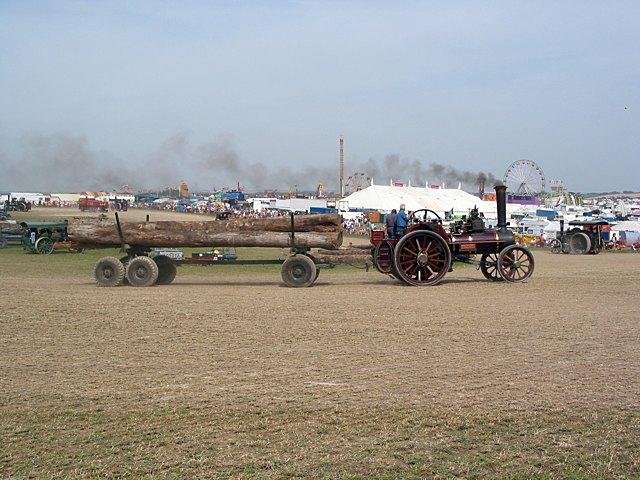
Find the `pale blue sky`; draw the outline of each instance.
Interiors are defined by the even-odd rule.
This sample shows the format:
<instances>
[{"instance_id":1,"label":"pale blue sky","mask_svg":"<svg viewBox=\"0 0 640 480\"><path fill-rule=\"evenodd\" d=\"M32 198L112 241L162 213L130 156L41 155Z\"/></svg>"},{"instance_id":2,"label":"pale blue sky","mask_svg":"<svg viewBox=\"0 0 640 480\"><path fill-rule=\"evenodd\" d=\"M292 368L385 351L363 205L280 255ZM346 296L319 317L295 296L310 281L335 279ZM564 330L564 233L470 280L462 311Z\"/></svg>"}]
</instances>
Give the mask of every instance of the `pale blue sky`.
<instances>
[{"instance_id":1,"label":"pale blue sky","mask_svg":"<svg viewBox=\"0 0 640 480\"><path fill-rule=\"evenodd\" d=\"M49 139L64 135L86 140L84 147L97 163L125 164L133 171L153 163L168 140L179 135L189 151L170 158L175 164L207 142L228 142L242 163L301 173L300 184L324 182L335 189L336 178L317 178L335 173L338 135L346 135L348 172L369 159L396 153L405 159L447 164L460 169L489 171L501 176L509 162L523 157L537 161L550 178L562 178L574 191L640 189L640 1L579 1L549 2L481 1L401 2L46 2L0 1L0 161L5 167L21 162L30 168L0 172L0 189L81 187L84 177L76 173L73 182L65 180L64 168L47 157L58 155L33 149L33 138ZM209 171L204 177L194 163L186 162L167 171L202 188L218 181Z\"/></svg>"}]
</instances>

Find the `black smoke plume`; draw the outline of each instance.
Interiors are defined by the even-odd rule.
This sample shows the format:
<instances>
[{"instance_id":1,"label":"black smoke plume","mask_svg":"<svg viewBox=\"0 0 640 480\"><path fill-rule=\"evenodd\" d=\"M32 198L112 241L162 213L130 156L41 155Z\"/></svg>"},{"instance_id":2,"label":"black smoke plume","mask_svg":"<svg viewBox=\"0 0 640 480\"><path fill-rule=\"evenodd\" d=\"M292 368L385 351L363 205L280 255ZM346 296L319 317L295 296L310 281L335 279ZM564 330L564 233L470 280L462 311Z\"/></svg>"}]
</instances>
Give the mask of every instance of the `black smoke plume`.
<instances>
[{"instance_id":1,"label":"black smoke plume","mask_svg":"<svg viewBox=\"0 0 640 480\"><path fill-rule=\"evenodd\" d=\"M92 150L85 136L59 133L54 135L32 134L24 136L19 157L11 161L7 155L0 155L0 162L5 174L0 177L0 190L15 191L69 192L118 189L127 184L136 190L174 187L182 180L188 181L193 190L209 191L224 187L232 187L238 182L248 190L258 191L268 189L288 190L295 187L301 190L312 190L322 181L329 190L337 191L337 159L328 159L325 166L301 166L294 168L257 162L245 162L236 150L233 135L222 135L210 142L194 144L186 133L178 133L167 139L153 152L141 158L121 158L106 151ZM476 191L481 182L491 185L498 180L490 173L458 169L437 163L428 163L393 155L388 155L381 159L372 158L352 165L346 160L346 177L353 172L361 172L368 178L373 178L377 184L388 184L389 180L411 181L413 186L424 186L425 182L434 183L444 182L454 189L460 182L465 189Z\"/></svg>"}]
</instances>

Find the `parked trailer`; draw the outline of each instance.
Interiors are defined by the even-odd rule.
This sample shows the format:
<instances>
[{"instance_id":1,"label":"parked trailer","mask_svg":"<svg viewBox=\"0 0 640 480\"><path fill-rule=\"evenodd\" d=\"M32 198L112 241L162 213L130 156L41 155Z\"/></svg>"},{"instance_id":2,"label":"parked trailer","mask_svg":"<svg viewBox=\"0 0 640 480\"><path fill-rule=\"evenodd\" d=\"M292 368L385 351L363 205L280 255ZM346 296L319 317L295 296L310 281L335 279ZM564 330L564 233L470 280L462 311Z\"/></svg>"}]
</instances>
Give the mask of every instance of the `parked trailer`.
<instances>
[{"instance_id":1,"label":"parked trailer","mask_svg":"<svg viewBox=\"0 0 640 480\"><path fill-rule=\"evenodd\" d=\"M19 244L21 243L24 231L22 225L13 221L4 220L0 220L0 249L6 248L8 244Z\"/></svg>"},{"instance_id":2,"label":"parked trailer","mask_svg":"<svg viewBox=\"0 0 640 480\"><path fill-rule=\"evenodd\" d=\"M289 232L290 255L285 260L216 260L206 257L177 260L169 253L157 252L154 248L143 245L129 245L123 234L123 229L117 213L115 213L116 227L120 240L122 249L127 255L121 258L105 257L98 261L94 269L94 277L99 287L114 287L126 283L131 286L142 287L170 284L175 279L178 265L209 265L225 263L232 263L236 265L262 265L277 264L281 265L281 278L288 287L308 287L314 284L319 275L321 269L334 267L340 264L353 264L355 256L351 255L333 255L328 259L326 255L318 256L311 253L311 248L296 240L297 236L305 235L305 232L296 231L296 217L291 213ZM365 264L369 258L368 251L364 250L356 259Z\"/></svg>"},{"instance_id":3,"label":"parked trailer","mask_svg":"<svg viewBox=\"0 0 640 480\"><path fill-rule=\"evenodd\" d=\"M0 249L6 248L9 244L18 245L22 244L22 235L6 233L0 233Z\"/></svg>"}]
</instances>

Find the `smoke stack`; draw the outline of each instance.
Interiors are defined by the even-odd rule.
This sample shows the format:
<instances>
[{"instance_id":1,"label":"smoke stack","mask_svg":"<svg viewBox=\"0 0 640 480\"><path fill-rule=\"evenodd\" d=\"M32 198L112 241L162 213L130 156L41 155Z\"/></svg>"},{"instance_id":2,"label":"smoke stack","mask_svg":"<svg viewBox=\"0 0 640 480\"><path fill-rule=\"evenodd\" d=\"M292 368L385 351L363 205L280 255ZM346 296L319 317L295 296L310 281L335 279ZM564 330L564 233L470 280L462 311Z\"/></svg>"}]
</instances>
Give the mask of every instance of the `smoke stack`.
<instances>
[{"instance_id":1,"label":"smoke stack","mask_svg":"<svg viewBox=\"0 0 640 480\"><path fill-rule=\"evenodd\" d=\"M341 134L339 141L339 185L340 197L343 198L344 196L344 139Z\"/></svg>"},{"instance_id":2,"label":"smoke stack","mask_svg":"<svg viewBox=\"0 0 640 480\"><path fill-rule=\"evenodd\" d=\"M506 212L506 192L507 188L504 184L499 184L495 186L496 198L498 221L497 226L499 230L503 231L507 231Z\"/></svg>"},{"instance_id":3,"label":"smoke stack","mask_svg":"<svg viewBox=\"0 0 640 480\"><path fill-rule=\"evenodd\" d=\"M479 196L482 200L484 198L485 182L484 178L483 180L482 178L479 183Z\"/></svg>"}]
</instances>

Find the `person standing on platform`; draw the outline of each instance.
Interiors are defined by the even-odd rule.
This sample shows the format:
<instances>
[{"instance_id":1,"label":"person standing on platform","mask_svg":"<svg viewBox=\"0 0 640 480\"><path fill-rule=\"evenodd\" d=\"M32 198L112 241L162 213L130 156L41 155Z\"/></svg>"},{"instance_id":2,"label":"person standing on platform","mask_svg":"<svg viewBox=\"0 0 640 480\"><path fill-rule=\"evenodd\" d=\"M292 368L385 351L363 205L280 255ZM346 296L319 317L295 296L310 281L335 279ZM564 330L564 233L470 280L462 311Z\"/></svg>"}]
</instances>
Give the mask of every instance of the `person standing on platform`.
<instances>
[{"instance_id":1,"label":"person standing on platform","mask_svg":"<svg viewBox=\"0 0 640 480\"><path fill-rule=\"evenodd\" d=\"M396 238L401 238L404 234L404 232L408 224L409 220L405 210L405 205L401 203L400 209L396 217L395 234Z\"/></svg>"},{"instance_id":2,"label":"person standing on platform","mask_svg":"<svg viewBox=\"0 0 640 480\"><path fill-rule=\"evenodd\" d=\"M395 236L395 230L397 213L396 209L392 209L391 213L388 214L385 219L385 223L387 232L387 238L394 238Z\"/></svg>"}]
</instances>

